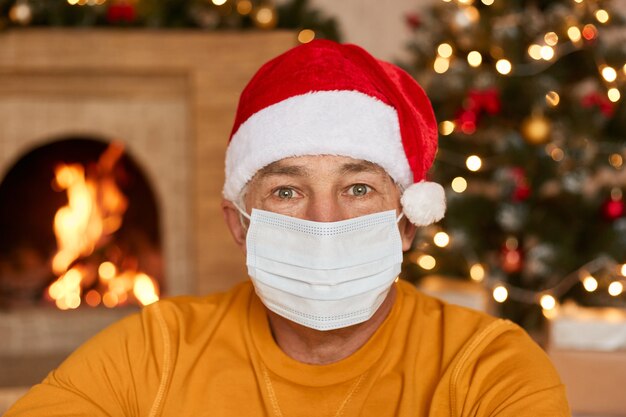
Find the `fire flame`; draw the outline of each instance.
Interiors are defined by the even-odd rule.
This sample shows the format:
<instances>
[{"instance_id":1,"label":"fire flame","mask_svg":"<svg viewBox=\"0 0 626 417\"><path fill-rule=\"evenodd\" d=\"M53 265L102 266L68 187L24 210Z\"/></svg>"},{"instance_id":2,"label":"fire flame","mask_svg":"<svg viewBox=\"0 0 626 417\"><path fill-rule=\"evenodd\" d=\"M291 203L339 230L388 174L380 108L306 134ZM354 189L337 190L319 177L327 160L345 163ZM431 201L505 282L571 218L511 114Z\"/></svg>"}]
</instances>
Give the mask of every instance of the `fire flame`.
<instances>
[{"instance_id":1,"label":"fire flame","mask_svg":"<svg viewBox=\"0 0 626 417\"><path fill-rule=\"evenodd\" d=\"M48 287L48 295L52 298L59 309L75 309L81 304L83 287L88 279L89 269L80 265L76 265L77 261L90 255L107 242L107 238L120 228L128 203L127 199L117 186L113 173L115 165L123 154L123 145L114 142L102 154L93 173L85 173L85 168L79 164L61 164L55 170L55 189L67 192L68 204L60 208L55 215L53 226L57 242L58 250L52 260L52 270L59 278ZM101 303L108 307L114 307L127 301L129 294L142 304L146 305L158 300L158 287L154 280L145 273L130 270L119 272L116 266L109 260L99 264L96 284L85 294L85 302L93 308Z\"/></svg>"}]
</instances>

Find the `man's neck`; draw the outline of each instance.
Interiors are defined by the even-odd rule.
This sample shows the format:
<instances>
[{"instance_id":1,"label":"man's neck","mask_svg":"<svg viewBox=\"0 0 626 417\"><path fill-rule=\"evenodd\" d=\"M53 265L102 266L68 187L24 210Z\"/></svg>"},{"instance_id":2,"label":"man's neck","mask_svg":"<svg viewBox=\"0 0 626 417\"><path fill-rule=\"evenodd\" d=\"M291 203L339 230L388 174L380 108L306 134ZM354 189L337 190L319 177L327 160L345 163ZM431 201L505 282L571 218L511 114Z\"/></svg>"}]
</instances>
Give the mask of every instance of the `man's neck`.
<instances>
[{"instance_id":1,"label":"man's neck","mask_svg":"<svg viewBox=\"0 0 626 417\"><path fill-rule=\"evenodd\" d=\"M396 289L394 284L381 305L370 319L362 323L344 328L326 331L320 331L303 326L293 322L268 310L268 317L273 336L276 342L283 351L292 358L303 363L321 365L339 361L351 355L364 345L382 324L391 310L396 298Z\"/></svg>"}]
</instances>

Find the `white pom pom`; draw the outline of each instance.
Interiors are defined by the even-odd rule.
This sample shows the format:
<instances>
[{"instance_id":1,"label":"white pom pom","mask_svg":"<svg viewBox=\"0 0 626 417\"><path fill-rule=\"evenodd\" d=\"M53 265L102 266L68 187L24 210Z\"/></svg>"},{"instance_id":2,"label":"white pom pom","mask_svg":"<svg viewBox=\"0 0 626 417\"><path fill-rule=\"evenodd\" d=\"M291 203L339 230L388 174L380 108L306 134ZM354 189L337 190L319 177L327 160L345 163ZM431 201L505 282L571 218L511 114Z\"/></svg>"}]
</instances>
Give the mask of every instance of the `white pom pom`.
<instances>
[{"instance_id":1,"label":"white pom pom","mask_svg":"<svg viewBox=\"0 0 626 417\"><path fill-rule=\"evenodd\" d=\"M425 226L438 221L444 216L446 207L445 194L443 187L439 184L432 182L422 181L413 184L406 189L401 198L401 202L404 214L414 224L418 226Z\"/></svg>"}]
</instances>

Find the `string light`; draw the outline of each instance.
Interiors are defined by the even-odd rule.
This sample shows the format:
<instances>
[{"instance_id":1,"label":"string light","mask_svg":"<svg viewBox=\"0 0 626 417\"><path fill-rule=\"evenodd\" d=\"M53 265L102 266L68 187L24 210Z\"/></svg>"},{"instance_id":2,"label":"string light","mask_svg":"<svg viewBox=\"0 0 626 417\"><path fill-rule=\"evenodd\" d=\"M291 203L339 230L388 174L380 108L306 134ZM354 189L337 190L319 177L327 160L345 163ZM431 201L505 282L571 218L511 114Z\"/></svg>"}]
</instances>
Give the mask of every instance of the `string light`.
<instances>
[{"instance_id":1,"label":"string light","mask_svg":"<svg viewBox=\"0 0 626 417\"><path fill-rule=\"evenodd\" d=\"M594 292L598 287L598 283L596 279L591 275L588 275L583 278L583 285L586 291L590 292Z\"/></svg>"},{"instance_id":2,"label":"string light","mask_svg":"<svg viewBox=\"0 0 626 417\"><path fill-rule=\"evenodd\" d=\"M434 235L433 241L437 246L442 248L448 246L449 242L450 242L450 238L448 234L444 232L439 232Z\"/></svg>"},{"instance_id":3,"label":"string light","mask_svg":"<svg viewBox=\"0 0 626 417\"><path fill-rule=\"evenodd\" d=\"M512 70L512 64L506 59L501 59L496 62L496 69L500 74L505 75L509 74Z\"/></svg>"},{"instance_id":4,"label":"string light","mask_svg":"<svg viewBox=\"0 0 626 417\"><path fill-rule=\"evenodd\" d=\"M298 41L303 44L311 42L315 37L315 33L313 30L309 29L304 29L299 32L298 37Z\"/></svg>"},{"instance_id":5,"label":"string light","mask_svg":"<svg viewBox=\"0 0 626 417\"><path fill-rule=\"evenodd\" d=\"M445 136L449 135L453 133L455 128L455 123L451 121L447 120L446 121L442 121L439 125L439 130L441 134Z\"/></svg>"},{"instance_id":6,"label":"string light","mask_svg":"<svg viewBox=\"0 0 626 417\"><path fill-rule=\"evenodd\" d=\"M552 295L546 294L541 297L540 302L541 307L545 310L551 310L555 308L556 306L556 300Z\"/></svg>"},{"instance_id":7,"label":"string light","mask_svg":"<svg viewBox=\"0 0 626 417\"><path fill-rule=\"evenodd\" d=\"M475 67L477 67L481 65L482 61L482 55L477 51L470 51L467 56L467 60L470 66Z\"/></svg>"},{"instance_id":8,"label":"string light","mask_svg":"<svg viewBox=\"0 0 626 417\"><path fill-rule=\"evenodd\" d=\"M619 101L621 97L621 95L618 89L616 88L610 88L607 93L607 95L610 101L615 103Z\"/></svg>"},{"instance_id":9,"label":"string light","mask_svg":"<svg viewBox=\"0 0 626 417\"><path fill-rule=\"evenodd\" d=\"M581 32L579 28L575 26L571 26L567 31L568 36L572 42L576 43L580 41L582 37L582 36Z\"/></svg>"},{"instance_id":10,"label":"string light","mask_svg":"<svg viewBox=\"0 0 626 417\"><path fill-rule=\"evenodd\" d=\"M434 69L438 74L442 74L446 72L449 68L449 64L450 64L448 59L440 57L436 57L434 64Z\"/></svg>"},{"instance_id":11,"label":"string light","mask_svg":"<svg viewBox=\"0 0 626 417\"><path fill-rule=\"evenodd\" d=\"M500 285L496 287L495 287L492 294L496 302L503 303L508 297L508 292L507 290L504 286Z\"/></svg>"},{"instance_id":12,"label":"string light","mask_svg":"<svg viewBox=\"0 0 626 417\"><path fill-rule=\"evenodd\" d=\"M556 162L559 162L563 160L564 158L564 152L561 148L557 147L555 147L550 151L550 155L552 159Z\"/></svg>"},{"instance_id":13,"label":"string light","mask_svg":"<svg viewBox=\"0 0 626 417\"><path fill-rule=\"evenodd\" d=\"M422 255L417 259L417 263L422 269L427 270L432 270L436 266L436 262L435 258L429 255Z\"/></svg>"},{"instance_id":14,"label":"string light","mask_svg":"<svg viewBox=\"0 0 626 417\"><path fill-rule=\"evenodd\" d=\"M253 8L252 2L249 0L239 0L236 5L237 12L242 15L244 16L250 14Z\"/></svg>"},{"instance_id":15,"label":"string light","mask_svg":"<svg viewBox=\"0 0 626 417\"><path fill-rule=\"evenodd\" d=\"M622 276L626 277L626 263L624 263L621 267L621 268L620 272Z\"/></svg>"},{"instance_id":16,"label":"string light","mask_svg":"<svg viewBox=\"0 0 626 417\"><path fill-rule=\"evenodd\" d=\"M467 188L467 181L462 177L456 177L452 180L451 185L452 189L457 193L463 193Z\"/></svg>"},{"instance_id":17,"label":"string light","mask_svg":"<svg viewBox=\"0 0 626 417\"><path fill-rule=\"evenodd\" d=\"M545 34L544 39L545 43L550 46L554 46L557 45L558 41L558 35L554 32L549 32Z\"/></svg>"},{"instance_id":18,"label":"string light","mask_svg":"<svg viewBox=\"0 0 626 417\"><path fill-rule=\"evenodd\" d=\"M543 59L547 61L551 60L554 56L555 53L553 48L550 46L546 45L542 47L541 46L540 54L542 59Z\"/></svg>"},{"instance_id":19,"label":"string light","mask_svg":"<svg viewBox=\"0 0 626 417\"><path fill-rule=\"evenodd\" d=\"M528 53L531 58L535 60L538 60L542 59L541 52L541 46L537 44L531 44L528 49Z\"/></svg>"},{"instance_id":20,"label":"string light","mask_svg":"<svg viewBox=\"0 0 626 417\"><path fill-rule=\"evenodd\" d=\"M597 31L596 27L592 24L588 24L584 26L582 31L582 35L585 39L589 41L594 39L597 35Z\"/></svg>"},{"instance_id":21,"label":"string light","mask_svg":"<svg viewBox=\"0 0 626 417\"><path fill-rule=\"evenodd\" d=\"M437 51L438 55L443 58L449 58L452 56L453 50L451 45L447 43L443 43L438 46Z\"/></svg>"},{"instance_id":22,"label":"string light","mask_svg":"<svg viewBox=\"0 0 626 417\"><path fill-rule=\"evenodd\" d=\"M618 168L620 168L623 164L623 158L620 154L614 153L609 156L609 161L610 165L617 169Z\"/></svg>"},{"instance_id":23,"label":"string light","mask_svg":"<svg viewBox=\"0 0 626 417\"><path fill-rule=\"evenodd\" d=\"M620 295L623 291L623 285L620 281L615 281L610 284L608 288L608 292L610 295L615 297Z\"/></svg>"},{"instance_id":24,"label":"string light","mask_svg":"<svg viewBox=\"0 0 626 417\"><path fill-rule=\"evenodd\" d=\"M481 0L481 1L484 5L489 6L494 4L494 0Z\"/></svg>"},{"instance_id":25,"label":"string light","mask_svg":"<svg viewBox=\"0 0 626 417\"><path fill-rule=\"evenodd\" d=\"M466 165L469 170L473 172L479 171L482 165L482 161L481 158L476 155L470 155L466 160Z\"/></svg>"},{"instance_id":26,"label":"string light","mask_svg":"<svg viewBox=\"0 0 626 417\"><path fill-rule=\"evenodd\" d=\"M559 94L555 91L550 91L545 95L546 102L549 106L554 107L558 106L559 102L560 102L560 98Z\"/></svg>"},{"instance_id":27,"label":"string light","mask_svg":"<svg viewBox=\"0 0 626 417\"><path fill-rule=\"evenodd\" d=\"M479 263L475 263L477 264L473 264L470 268L470 276L472 280L479 282L483 281L483 280L485 276L485 270L483 266Z\"/></svg>"},{"instance_id":28,"label":"string light","mask_svg":"<svg viewBox=\"0 0 626 417\"><path fill-rule=\"evenodd\" d=\"M217 6L221 6L225 4L227 0L212 0L212 3Z\"/></svg>"},{"instance_id":29,"label":"string light","mask_svg":"<svg viewBox=\"0 0 626 417\"><path fill-rule=\"evenodd\" d=\"M615 81L617 77L617 73L615 69L609 66L606 66L602 68L601 72L602 76L607 82L611 82Z\"/></svg>"},{"instance_id":30,"label":"string light","mask_svg":"<svg viewBox=\"0 0 626 417\"><path fill-rule=\"evenodd\" d=\"M595 16L598 22L603 23L603 24L608 22L610 17L608 12L606 10L602 9L598 9L595 13Z\"/></svg>"}]
</instances>

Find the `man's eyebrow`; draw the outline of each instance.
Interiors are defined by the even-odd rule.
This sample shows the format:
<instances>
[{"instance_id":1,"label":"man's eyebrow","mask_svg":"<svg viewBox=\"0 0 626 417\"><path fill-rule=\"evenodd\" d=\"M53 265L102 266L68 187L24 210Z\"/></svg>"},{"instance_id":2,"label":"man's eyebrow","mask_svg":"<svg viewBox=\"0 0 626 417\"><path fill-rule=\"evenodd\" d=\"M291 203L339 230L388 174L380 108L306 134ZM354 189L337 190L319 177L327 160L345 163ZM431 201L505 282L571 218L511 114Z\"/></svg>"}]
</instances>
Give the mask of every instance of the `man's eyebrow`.
<instances>
[{"instance_id":1,"label":"man's eyebrow","mask_svg":"<svg viewBox=\"0 0 626 417\"><path fill-rule=\"evenodd\" d=\"M368 161L360 161L358 162L351 162L342 164L340 171L341 175L350 174L361 173L365 172L379 174L386 173L383 168L376 164Z\"/></svg>"},{"instance_id":2,"label":"man's eyebrow","mask_svg":"<svg viewBox=\"0 0 626 417\"><path fill-rule=\"evenodd\" d=\"M295 176L302 177L310 175L308 171L305 166L291 165L285 165L273 163L259 170L257 174L259 178L268 176L279 175Z\"/></svg>"}]
</instances>

